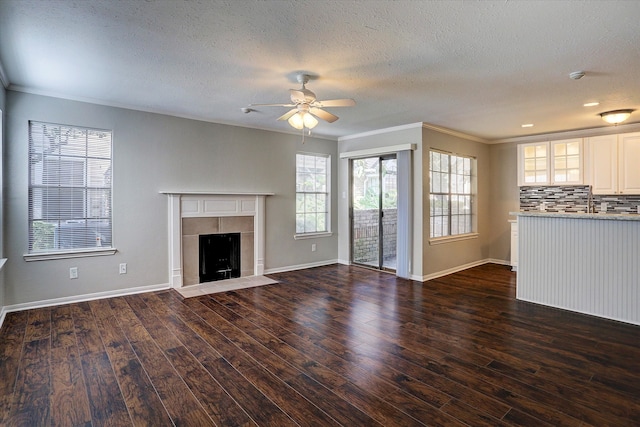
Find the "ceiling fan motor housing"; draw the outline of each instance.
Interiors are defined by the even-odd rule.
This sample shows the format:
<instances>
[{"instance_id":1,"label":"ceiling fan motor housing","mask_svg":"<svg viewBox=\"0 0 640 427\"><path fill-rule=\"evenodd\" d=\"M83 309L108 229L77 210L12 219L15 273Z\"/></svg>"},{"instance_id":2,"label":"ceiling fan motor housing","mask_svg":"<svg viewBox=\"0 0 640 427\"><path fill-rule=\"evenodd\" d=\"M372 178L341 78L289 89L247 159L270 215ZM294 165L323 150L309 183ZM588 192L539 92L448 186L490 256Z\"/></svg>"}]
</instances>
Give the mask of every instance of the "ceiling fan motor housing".
<instances>
[{"instance_id":1,"label":"ceiling fan motor housing","mask_svg":"<svg viewBox=\"0 0 640 427\"><path fill-rule=\"evenodd\" d=\"M305 88L297 90L291 89L291 99L293 103L298 104L309 104L313 103L316 99L315 94L311 91Z\"/></svg>"}]
</instances>

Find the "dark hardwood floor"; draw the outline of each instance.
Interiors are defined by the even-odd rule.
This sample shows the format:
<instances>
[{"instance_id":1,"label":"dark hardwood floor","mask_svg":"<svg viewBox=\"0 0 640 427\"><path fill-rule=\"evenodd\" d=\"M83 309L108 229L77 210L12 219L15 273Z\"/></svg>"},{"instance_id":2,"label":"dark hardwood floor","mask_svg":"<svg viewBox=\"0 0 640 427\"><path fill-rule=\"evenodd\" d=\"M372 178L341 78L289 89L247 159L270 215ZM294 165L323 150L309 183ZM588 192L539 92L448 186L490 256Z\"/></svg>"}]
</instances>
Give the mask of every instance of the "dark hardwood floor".
<instances>
[{"instance_id":1,"label":"dark hardwood floor","mask_svg":"<svg viewBox=\"0 0 640 427\"><path fill-rule=\"evenodd\" d=\"M640 327L515 301L515 275L507 267L489 264L420 284L362 268L337 265L271 275L279 284L183 300L174 290L9 313L0 332L0 424L12 426L141 426L243 426L256 425L291 426L525 425L532 426L636 426L640 424Z\"/></svg>"}]
</instances>

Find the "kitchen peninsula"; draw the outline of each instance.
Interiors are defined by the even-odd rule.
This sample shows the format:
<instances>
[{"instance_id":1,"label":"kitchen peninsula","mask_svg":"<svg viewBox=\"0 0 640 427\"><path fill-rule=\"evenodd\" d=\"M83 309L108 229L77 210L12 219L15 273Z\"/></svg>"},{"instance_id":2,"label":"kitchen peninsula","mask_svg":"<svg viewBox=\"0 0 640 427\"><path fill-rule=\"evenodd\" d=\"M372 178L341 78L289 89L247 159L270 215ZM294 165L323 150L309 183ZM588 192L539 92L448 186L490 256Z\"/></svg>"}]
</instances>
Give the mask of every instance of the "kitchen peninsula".
<instances>
[{"instance_id":1,"label":"kitchen peninsula","mask_svg":"<svg viewBox=\"0 0 640 427\"><path fill-rule=\"evenodd\" d=\"M620 321L640 325L640 214L601 214L522 212L512 212L518 219L518 266L516 295L517 299Z\"/></svg>"}]
</instances>

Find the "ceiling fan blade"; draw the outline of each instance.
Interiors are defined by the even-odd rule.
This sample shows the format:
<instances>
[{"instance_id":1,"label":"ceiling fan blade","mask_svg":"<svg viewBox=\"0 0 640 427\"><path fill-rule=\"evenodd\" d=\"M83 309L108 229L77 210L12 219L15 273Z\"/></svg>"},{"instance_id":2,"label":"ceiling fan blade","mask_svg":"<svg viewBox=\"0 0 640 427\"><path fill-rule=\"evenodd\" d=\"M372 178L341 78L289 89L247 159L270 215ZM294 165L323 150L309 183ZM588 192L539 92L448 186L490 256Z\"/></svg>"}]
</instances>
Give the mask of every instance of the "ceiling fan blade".
<instances>
[{"instance_id":1,"label":"ceiling fan blade","mask_svg":"<svg viewBox=\"0 0 640 427\"><path fill-rule=\"evenodd\" d=\"M333 114L316 107L311 107L308 112L330 123L332 123L338 120L338 116L336 116Z\"/></svg>"},{"instance_id":2,"label":"ceiling fan blade","mask_svg":"<svg viewBox=\"0 0 640 427\"><path fill-rule=\"evenodd\" d=\"M327 107L342 107L355 106L356 102L352 99L333 99L335 100L315 101L313 104L314 106L322 108Z\"/></svg>"},{"instance_id":3,"label":"ceiling fan blade","mask_svg":"<svg viewBox=\"0 0 640 427\"><path fill-rule=\"evenodd\" d=\"M282 121L287 120L296 113L298 112L297 108L293 108L286 113L279 117L277 120L281 120Z\"/></svg>"},{"instance_id":4,"label":"ceiling fan blade","mask_svg":"<svg viewBox=\"0 0 640 427\"><path fill-rule=\"evenodd\" d=\"M250 104L248 105L252 107L255 106L261 107L259 106L269 106L288 107L293 107L296 105L292 104L283 104L279 103L281 104Z\"/></svg>"}]
</instances>

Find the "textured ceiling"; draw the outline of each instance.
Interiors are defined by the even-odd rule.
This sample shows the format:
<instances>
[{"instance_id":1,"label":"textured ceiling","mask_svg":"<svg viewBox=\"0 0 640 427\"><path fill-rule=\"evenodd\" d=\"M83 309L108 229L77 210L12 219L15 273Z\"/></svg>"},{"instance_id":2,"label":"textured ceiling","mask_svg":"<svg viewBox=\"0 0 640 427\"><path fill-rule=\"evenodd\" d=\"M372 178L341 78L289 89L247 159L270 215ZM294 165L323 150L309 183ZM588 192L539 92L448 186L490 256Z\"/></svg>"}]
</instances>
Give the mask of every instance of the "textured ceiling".
<instances>
[{"instance_id":1,"label":"textured ceiling","mask_svg":"<svg viewBox=\"0 0 640 427\"><path fill-rule=\"evenodd\" d=\"M640 108L640 1L280 1L233 0L229 1L56 1L0 0L0 60L3 82L11 89L119 106L241 126L287 132L293 131L286 122L275 121L287 108L261 107L246 115L240 109L252 103L288 103L288 89L299 87L294 74L303 70L317 77L306 85L321 99L354 98L356 107L326 109L341 118L333 124L320 122L313 134L331 139L421 121L472 135L491 141L527 135L604 126L598 112L623 108ZM583 69L587 75L580 80L571 80L568 73ZM598 107L582 107L588 101L600 101ZM640 121L640 110L629 121ZM533 128L521 128L522 123L534 123Z\"/></svg>"}]
</instances>

